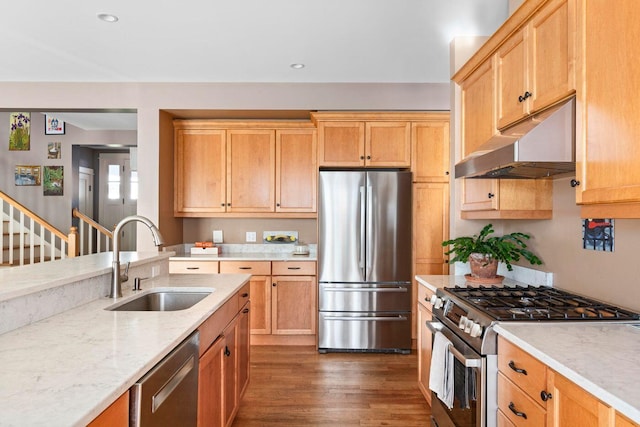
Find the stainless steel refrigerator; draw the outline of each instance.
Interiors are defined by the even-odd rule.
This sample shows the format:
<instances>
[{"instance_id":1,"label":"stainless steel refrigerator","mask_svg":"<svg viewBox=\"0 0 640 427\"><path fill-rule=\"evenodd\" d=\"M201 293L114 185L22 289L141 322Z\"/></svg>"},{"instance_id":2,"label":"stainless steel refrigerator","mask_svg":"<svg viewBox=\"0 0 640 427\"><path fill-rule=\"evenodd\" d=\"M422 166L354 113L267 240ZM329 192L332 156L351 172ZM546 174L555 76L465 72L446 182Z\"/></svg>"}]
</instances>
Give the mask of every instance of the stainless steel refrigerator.
<instances>
[{"instance_id":1,"label":"stainless steel refrigerator","mask_svg":"<svg viewBox=\"0 0 640 427\"><path fill-rule=\"evenodd\" d=\"M411 348L411 173L407 171L359 170L323 171L319 173L318 250L319 300L318 345L320 352L341 351L365 351L409 353Z\"/></svg>"}]
</instances>

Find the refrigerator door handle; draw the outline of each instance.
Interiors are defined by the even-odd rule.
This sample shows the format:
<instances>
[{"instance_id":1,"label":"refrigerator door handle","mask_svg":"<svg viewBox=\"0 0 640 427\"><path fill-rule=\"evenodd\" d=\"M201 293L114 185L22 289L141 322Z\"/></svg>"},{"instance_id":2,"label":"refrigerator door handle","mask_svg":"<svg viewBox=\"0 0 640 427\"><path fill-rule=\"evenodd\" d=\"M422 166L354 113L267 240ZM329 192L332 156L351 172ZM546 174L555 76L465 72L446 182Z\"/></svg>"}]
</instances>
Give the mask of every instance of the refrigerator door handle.
<instances>
[{"instance_id":1,"label":"refrigerator door handle","mask_svg":"<svg viewBox=\"0 0 640 427\"><path fill-rule=\"evenodd\" d=\"M365 254L366 234L365 230L366 222L366 204L365 187L361 185L359 189L360 193L360 217L359 254L359 268L361 269L363 277L366 281L365 270Z\"/></svg>"},{"instance_id":2,"label":"refrigerator door handle","mask_svg":"<svg viewBox=\"0 0 640 427\"><path fill-rule=\"evenodd\" d=\"M372 186L368 185L367 188L367 196L366 201L367 205L366 209L367 215L367 234L368 238L366 241L366 263L365 280L370 280L371 273L373 266L373 258L371 240L374 236L374 222L373 207Z\"/></svg>"}]
</instances>

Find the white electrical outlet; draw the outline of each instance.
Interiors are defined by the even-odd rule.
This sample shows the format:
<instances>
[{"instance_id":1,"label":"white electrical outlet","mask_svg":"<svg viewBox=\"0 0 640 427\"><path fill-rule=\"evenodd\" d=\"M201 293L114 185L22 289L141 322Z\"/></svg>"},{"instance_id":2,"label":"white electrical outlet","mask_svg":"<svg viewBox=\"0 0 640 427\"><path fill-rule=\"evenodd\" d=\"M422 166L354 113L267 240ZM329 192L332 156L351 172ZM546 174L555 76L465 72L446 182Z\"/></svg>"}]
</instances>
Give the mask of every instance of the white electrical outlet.
<instances>
[{"instance_id":1,"label":"white electrical outlet","mask_svg":"<svg viewBox=\"0 0 640 427\"><path fill-rule=\"evenodd\" d=\"M256 233L257 232L246 232L246 242L256 242L256 237L257 239Z\"/></svg>"},{"instance_id":2,"label":"white electrical outlet","mask_svg":"<svg viewBox=\"0 0 640 427\"><path fill-rule=\"evenodd\" d=\"M159 275L160 273L160 266L155 265L153 266L152 267L152 277L155 277Z\"/></svg>"}]
</instances>

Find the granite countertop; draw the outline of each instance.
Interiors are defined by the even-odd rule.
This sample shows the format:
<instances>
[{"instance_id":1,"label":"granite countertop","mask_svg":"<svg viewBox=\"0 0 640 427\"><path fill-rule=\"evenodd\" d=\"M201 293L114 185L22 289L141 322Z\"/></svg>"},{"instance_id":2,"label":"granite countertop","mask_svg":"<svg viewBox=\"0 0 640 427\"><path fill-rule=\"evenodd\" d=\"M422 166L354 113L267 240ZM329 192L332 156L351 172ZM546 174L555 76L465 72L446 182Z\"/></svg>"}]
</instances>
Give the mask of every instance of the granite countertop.
<instances>
[{"instance_id":1,"label":"granite countertop","mask_svg":"<svg viewBox=\"0 0 640 427\"><path fill-rule=\"evenodd\" d=\"M201 254L190 255L190 249L194 244L184 244L167 247L166 249L175 252L169 260L190 261L317 261L317 244L309 244L309 255L301 255L293 254L294 248L294 244L222 244L218 245L221 253L217 255L199 255Z\"/></svg>"},{"instance_id":2,"label":"granite countertop","mask_svg":"<svg viewBox=\"0 0 640 427\"><path fill-rule=\"evenodd\" d=\"M152 289L172 287L214 289L211 295L187 310L168 312L117 312L104 309L114 304L114 300L103 297L31 324L0 335L0 426L84 426L97 416L191 333L250 279L249 275L216 274L212 275L165 275L143 281L141 294ZM119 302L131 297L134 292L127 285L123 290L124 296ZM78 260L79 265L90 262Z\"/></svg>"},{"instance_id":3,"label":"granite countertop","mask_svg":"<svg viewBox=\"0 0 640 427\"><path fill-rule=\"evenodd\" d=\"M540 324L503 322L493 328L496 332L544 363L552 369L575 383L602 401L637 423L640 423L640 366L637 355L640 354L640 322L632 323L595 323L591 322L573 323L548 323Z\"/></svg>"},{"instance_id":4,"label":"granite countertop","mask_svg":"<svg viewBox=\"0 0 640 427\"><path fill-rule=\"evenodd\" d=\"M637 380L640 376L640 364L637 357L640 352L640 323L548 322L523 323L517 322L502 322L494 326L494 331L535 357L557 372L564 376L635 422L640 423L640 385ZM419 284L435 292L437 288L467 285L464 276L444 275L415 276ZM504 285L525 285L528 283L505 278Z\"/></svg>"}]
</instances>

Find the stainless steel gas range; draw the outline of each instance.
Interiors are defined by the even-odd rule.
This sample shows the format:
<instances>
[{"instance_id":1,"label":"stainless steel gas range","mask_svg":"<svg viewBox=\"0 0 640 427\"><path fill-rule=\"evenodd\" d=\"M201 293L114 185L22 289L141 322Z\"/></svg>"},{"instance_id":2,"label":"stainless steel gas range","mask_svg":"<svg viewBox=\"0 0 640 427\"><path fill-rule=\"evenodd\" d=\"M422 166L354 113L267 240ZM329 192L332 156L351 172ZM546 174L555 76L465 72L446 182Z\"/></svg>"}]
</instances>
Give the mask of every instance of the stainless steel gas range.
<instances>
[{"instance_id":1,"label":"stainless steel gas range","mask_svg":"<svg viewBox=\"0 0 640 427\"><path fill-rule=\"evenodd\" d=\"M443 427L476 427L483 426L492 427L496 425L497 397L497 336L492 327L501 322L544 322L627 321L640 319L639 314L599 301L555 288L528 286L476 286L475 285L439 288L432 298L434 320L426 325L435 335L441 332L451 343L449 349L454 358L453 405L450 409L432 392L432 426ZM437 367L431 366L432 374Z\"/></svg>"}]
</instances>

